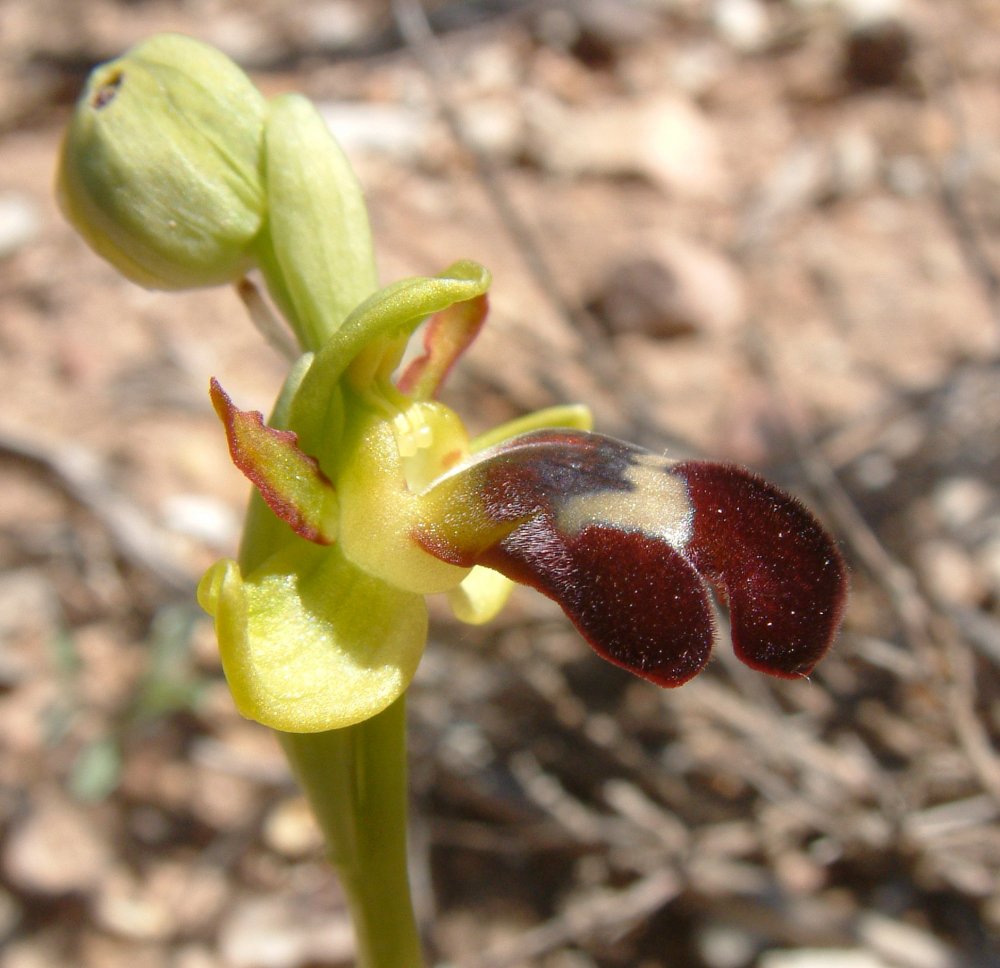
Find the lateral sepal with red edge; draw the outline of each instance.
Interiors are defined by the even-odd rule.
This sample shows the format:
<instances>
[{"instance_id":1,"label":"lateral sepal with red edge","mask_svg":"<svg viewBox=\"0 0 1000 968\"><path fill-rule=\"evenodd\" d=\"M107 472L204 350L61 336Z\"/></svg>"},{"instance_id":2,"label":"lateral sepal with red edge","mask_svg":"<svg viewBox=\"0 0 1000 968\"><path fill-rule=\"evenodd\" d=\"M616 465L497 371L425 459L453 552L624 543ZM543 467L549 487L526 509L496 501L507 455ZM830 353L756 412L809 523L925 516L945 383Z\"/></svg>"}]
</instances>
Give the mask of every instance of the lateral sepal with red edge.
<instances>
[{"instance_id":1,"label":"lateral sepal with red edge","mask_svg":"<svg viewBox=\"0 0 1000 968\"><path fill-rule=\"evenodd\" d=\"M287 523L298 536L318 544L332 544L337 536L337 502L335 489L315 459L299 449L297 433L266 427L260 411L243 411L236 407L215 378L211 380L210 394L213 405L224 426L233 463L254 485L276 516Z\"/></svg>"},{"instance_id":2,"label":"lateral sepal with red edge","mask_svg":"<svg viewBox=\"0 0 1000 968\"><path fill-rule=\"evenodd\" d=\"M840 617L846 586L845 571L833 542L814 518L794 499L741 468L707 462L674 463L609 437L573 431L539 431L510 440L477 454L472 462L436 482L421 498L422 516L413 537L429 552L457 566L485 565L556 600L595 650L606 659L662 686L679 686L703 669L718 634L707 583L719 589L729 602L737 656L753 667L785 678L806 675L829 647Z\"/></svg>"}]
</instances>

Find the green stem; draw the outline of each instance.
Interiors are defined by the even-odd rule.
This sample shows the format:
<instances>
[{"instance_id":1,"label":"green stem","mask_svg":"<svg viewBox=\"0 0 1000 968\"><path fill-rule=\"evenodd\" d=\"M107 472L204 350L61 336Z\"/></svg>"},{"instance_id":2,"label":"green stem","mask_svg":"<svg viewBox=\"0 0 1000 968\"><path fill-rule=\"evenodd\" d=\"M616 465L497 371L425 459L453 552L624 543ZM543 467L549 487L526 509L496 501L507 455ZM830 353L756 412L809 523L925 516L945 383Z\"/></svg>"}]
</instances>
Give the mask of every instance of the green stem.
<instances>
[{"instance_id":1,"label":"green stem","mask_svg":"<svg viewBox=\"0 0 1000 968\"><path fill-rule=\"evenodd\" d=\"M321 826L327 845L329 859L337 870L348 897L355 928L358 957L357 968L420 968L424 965L412 906L407 867L406 838L407 795L404 698L400 699L378 716L349 728L311 734L277 733L282 746Z\"/></svg>"},{"instance_id":2,"label":"green stem","mask_svg":"<svg viewBox=\"0 0 1000 968\"><path fill-rule=\"evenodd\" d=\"M275 250L269 224L266 224L254 244L254 257L263 277L269 294L275 305L288 322L292 329L300 346L305 351L316 351L322 344L323 340L309 328L299 314Z\"/></svg>"}]
</instances>

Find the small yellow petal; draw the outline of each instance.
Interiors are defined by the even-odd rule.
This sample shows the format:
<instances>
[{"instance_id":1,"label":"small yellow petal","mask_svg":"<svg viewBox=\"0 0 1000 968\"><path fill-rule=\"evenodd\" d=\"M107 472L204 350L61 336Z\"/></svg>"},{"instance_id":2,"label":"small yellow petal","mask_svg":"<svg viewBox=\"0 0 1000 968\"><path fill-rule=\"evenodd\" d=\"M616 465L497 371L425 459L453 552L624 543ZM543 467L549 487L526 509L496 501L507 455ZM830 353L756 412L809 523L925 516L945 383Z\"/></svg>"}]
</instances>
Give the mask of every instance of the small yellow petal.
<instances>
[{"instance_id":1,"label":"small yellow petal","mask_svg":"<svg viewBox=\"0 0 1000 968\"><path fill-rule=\"evenodd\" d=\"M589 431L593 428L593 417L589 407L581 404L568 404L555 406L532 412L497 426L475 437L470 443L471 452L476 453L517 436L537 430L552 428L564 428Z\"/></svg>"},{"instance_id":2,"label":"small yellow petal","mask_svg":"<svg viewBox=\"0 0 1000 968\"><path fill-rule=\"evenodd\" d=\"M473 625L485 624L495 618L505 605L511 593L514 583L504 575L482 566L475 566L458 587L447 592L449 604L456 618L463 622Z\"/></svg>"}]
</instances>

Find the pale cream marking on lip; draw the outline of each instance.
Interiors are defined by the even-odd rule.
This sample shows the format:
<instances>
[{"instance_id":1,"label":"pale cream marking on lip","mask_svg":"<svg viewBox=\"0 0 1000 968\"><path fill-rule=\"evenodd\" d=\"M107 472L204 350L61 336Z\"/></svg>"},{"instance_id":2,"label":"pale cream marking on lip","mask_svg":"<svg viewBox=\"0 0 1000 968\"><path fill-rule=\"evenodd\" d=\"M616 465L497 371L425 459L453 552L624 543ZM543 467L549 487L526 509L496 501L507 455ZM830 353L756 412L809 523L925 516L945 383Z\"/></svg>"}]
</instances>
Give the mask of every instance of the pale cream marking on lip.
<instances>
[{"instance_id":1,"label":"pale cream marking on lip","mask_svg":"<svg viewBox=\"0 0 1000 968\"><path fill-rule=\"evenodd\" d=\"M632 485L632 489L618 491L604 490L589 494L571 496L561 502L557 514L557 525L562 532L576 535L589 525L602 524L625 530L636 531L660 538L681 552L692 538L694 511L683 479L669 472L669 463L652 455L639 455L625 473L625 479Z\"/></svg>"}]
</instances>

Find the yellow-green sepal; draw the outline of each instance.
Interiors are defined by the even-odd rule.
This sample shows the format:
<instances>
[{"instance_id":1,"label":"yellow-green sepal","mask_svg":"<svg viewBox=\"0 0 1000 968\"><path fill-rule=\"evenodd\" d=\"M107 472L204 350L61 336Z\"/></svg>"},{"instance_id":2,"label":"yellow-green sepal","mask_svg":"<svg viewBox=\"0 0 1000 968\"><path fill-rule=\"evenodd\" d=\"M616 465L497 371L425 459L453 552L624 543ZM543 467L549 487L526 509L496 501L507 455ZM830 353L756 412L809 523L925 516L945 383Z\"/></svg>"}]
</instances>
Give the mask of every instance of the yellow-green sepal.
<instances>
[{"instance_id":1,"label":"yellow-green sepal","mask_svg":"<svg viewBox=\"0 0 1000 968\"><path fill-rule=\"evenodd\" d=\"M308 733L341 728L362 722L381 712L404 693L416 669L427 637L427 612L423 597L398 590L364 573L346 561L336 548L320 548L299 543L282 551L245 578L235 561L220 561L205 574L198 588L199 603L214 617L224 672L240 714L280 731Z\"/></svg>"},{"instance_id":2,"label":"yellow-green sepal","mask_svg":"<svg viewBox=\"0 0 1000 968\"><path fill-rule=\"evenodd\" d=\"M417 277L403 280L379 290L354 309L336 333L315 354L312 364L302 380L289 411L289 425L301 433L315 421L315 414L325 412L333 389L350 368L350 384L363 393L378 382L386 382L399 362L406 340L424 319L457 303L477 298L488 290L492 278L486 268L474 262L464 260L454 263L436 277Z\"/></svg>"}]
</instances>

